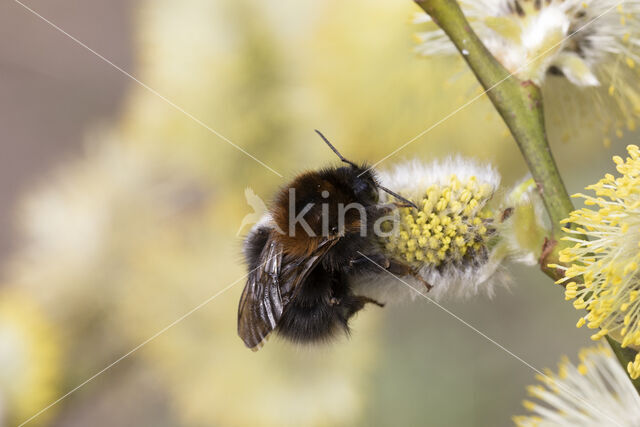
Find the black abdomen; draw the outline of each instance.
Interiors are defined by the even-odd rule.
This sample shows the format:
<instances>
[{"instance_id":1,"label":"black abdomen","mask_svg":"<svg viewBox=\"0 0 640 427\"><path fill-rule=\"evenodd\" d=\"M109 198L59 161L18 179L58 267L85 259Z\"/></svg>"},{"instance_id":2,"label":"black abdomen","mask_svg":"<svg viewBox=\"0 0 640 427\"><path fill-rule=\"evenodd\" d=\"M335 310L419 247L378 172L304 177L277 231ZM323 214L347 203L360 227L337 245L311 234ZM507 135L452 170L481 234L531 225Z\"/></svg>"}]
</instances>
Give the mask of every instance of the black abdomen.
<instances>
[{"instance_id":1,"label":"black abdomen","mask_svg":"<svg viewBox=\"0 0 640 427\"><path fill-rule=\"evenodd\" d=\"M333 338L341 332L348 334L349 330L348 323L349 318L363 306L351 293L346 283L346 278L343 274L336 272L330 272L319 266L314 269L309 275L286 308L277 328L279 334L289 340L300 343L327 341Z\"/></svg>"}]
</instances>

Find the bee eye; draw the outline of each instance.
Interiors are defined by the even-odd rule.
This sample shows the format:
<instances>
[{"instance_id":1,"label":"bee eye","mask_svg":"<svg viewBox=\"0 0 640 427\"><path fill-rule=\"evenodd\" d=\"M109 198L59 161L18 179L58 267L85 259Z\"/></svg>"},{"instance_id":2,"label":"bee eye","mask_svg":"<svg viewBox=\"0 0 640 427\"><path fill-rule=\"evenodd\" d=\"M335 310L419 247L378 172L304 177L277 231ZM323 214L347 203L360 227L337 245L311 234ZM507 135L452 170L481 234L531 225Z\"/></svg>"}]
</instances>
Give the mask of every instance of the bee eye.
<instances>
[{"instance_id":1,"label":"bee eye","mask_svg":"<svg viewBox=\"0 0 640 427\"><path fill-rule=\"evenodd\" d=\"M377 202L379 198L379 194L378 189L375 183L368 180L362 180L356 183L354 190L358 197L363 197L374 202Z\"/></svg>"},{"instance_id":2,"label":"bee eye","mask_svg":"<svg viewBox=\"0 0 640 427\"><path fill-rule=\"evenodd\" d=\"M376 185L375 184L371 182L367 182L367 194L369 198L376 202L378 201L379 195L378 189Z\"/></svg>"}]
</instances>

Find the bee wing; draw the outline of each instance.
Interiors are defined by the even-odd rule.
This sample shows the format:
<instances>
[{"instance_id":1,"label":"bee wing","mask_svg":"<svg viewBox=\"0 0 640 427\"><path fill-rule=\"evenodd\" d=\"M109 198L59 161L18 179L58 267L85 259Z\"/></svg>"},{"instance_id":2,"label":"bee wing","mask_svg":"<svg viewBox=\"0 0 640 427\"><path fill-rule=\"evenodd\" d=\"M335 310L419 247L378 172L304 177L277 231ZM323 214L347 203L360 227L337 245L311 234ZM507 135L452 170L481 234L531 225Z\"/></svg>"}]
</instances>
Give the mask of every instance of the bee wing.
<instances>
[{"instance_id":1,"label":"bee wing","mask_svg":"<svg viewBox=\"0 0 640 427\"><path fill-rule=\"evenodd\" d=\"M238 333L248 347L252 349L257 349L275 327L284 309L280 290L279 279L283 256L281 246L271 238L266 244L261 253L258 266L250 272L240 300L238 315Z\"/></svg>"},{"instance_id":2,"label":"bee wing","mask_svg":"<svg viewBox=\"0 0 640 427\"><path fill-rule=\"evenodd\" d=\"M289 260L283 254L282 245L271 238L266 244L261 254L259 267L250 272L240 300L238 315L238 333L247 347L255 351L261 348L268 336L276 327L287 305L300 285L337 240L327 240L322 243L315 252L305 258Z\"/></svg>"}]
</instances>

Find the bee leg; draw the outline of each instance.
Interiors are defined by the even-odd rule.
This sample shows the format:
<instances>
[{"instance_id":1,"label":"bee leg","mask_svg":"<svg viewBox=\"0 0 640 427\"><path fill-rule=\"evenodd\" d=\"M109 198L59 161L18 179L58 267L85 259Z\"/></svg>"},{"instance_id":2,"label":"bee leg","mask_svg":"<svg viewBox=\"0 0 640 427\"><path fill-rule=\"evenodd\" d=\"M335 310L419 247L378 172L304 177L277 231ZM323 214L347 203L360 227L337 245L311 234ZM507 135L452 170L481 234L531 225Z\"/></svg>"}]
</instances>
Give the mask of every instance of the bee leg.
<instances>
[{"instance_id":1,"label":"bee leg","mask_svg":"<svg viewBox=\"0 0 640 427\"><path fill-rule=\"evenodd\" d=\"M362 302L363 306L368 303L371 303L376 305L382 308L383 306L384 308L385 304L378 301L369 297L363 296L355 296L358 300Z\"/></svg>"},{"instance_id":2,"label":"bee leg","mask_svg":"<svg viewBox=\"0 0 640 427\"><path fill-rule=\"evenodd\" d=\"M372 254L370 255L364 255L350 260L349 265L353 268L357 266L361 266L366 265L365 262L369 263L369 267L373 267L372 271L382 268L386 270L390 273L397 276L410 276L421 282L426 288L428 292L433 286L423 279L416 268L397 260L388 258L381 254ZM366 267L361 268L365 271Z\"/></svg>"},{"instance_id":3,"label":"bee leg","mask_svg":"<svg viewBox=\"0 0 640 427\"><path fill-rule=\"evenodd\" d=\"M412 208L417 209L417 207L413 202L407 201L406 202L400 201L393 201L379 206L386 209L389 211L400 208Z\"/></svg>"},{"instance_id":4,"label":"bee leg","mask_svg":"<svg viewBox=\"0 0 640 427\"><path fill-rule=\"evenodd\" d=\"M345 311L344 315L346 319L350 319L354 315L364 308L367 303L372 303L381 307L385 305L368 297L363 296L349 295L343 302L342 306Z\"/></svg>"},{"instance_id":5,"label":"bee leg","mask_svg":"<svg viewBox=\"0 0 640 427\"><path fill-rule=\"evenodd\" d=\"M413 204L412 204L404 202L392 202L391 204L397 208L418 208Z\"/></svg>"},{"instance_id":6,"label":"bee leg","mask_svg":"<svg viewBox=\"0 0 640 427\"><path fill-rule=\"evenodd\" d=\"M400 276L410 276L421 282L427 289L429 292L433 286L423 279L416 268L412 267L409 265L393 259L389 261L389 267L386 269L391 273Z\"/></svg>"},{"instance_id":7,"label":"bee leg","mask_svg":"<svg viewBox=\"0 0 640 427\"><path fill-rule=\"evenodd\" d=\"M385 216L389 214L398 208L407 207L411 207L411 206L401 202L392 202L383 204L371 206L369 209L371 209L375 215L375 217L380 217Z\"/></svg>"},{"instance_id":8,"label":"bee leg","mask_svg":"<svg viewBox=\"0 0 640 427\"><path fill-rule=\"evenodd\" d=\"M351 305L353 312L358 311L364 307L367 303L371 303L376 305L380 307L384 307L384 303L381 303L369 297L355 295L347 298L347 305ZM333 296L329 300L329 304L332 306L341 305L343 301L342 298L337 298Z\"/></svg>"},{"instance_id":9,"label":"bee leg","mask_svg":"<svg viewBox=\"0 0 640 427\"><path fill-rule=\"evenodd\" d=\"M357 268L361 266L367 266L372 263L386 269L390 267L390 262L388 258L381 254L374 254L366 256L360 256L349 260L349 266L352 268Z\"/></svg>"}]
</instances>

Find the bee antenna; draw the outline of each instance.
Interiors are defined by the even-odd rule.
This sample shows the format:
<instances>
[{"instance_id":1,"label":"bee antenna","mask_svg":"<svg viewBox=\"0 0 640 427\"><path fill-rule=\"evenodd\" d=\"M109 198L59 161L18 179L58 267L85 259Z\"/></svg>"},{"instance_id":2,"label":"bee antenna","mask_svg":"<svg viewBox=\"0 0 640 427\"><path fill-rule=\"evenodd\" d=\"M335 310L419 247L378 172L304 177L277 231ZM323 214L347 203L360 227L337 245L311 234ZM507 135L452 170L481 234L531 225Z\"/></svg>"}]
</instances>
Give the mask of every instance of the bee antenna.
<instances>
[{"instance_id":1,"label":"bee antenna","mask_svg":"<svg viewBox=\"0 0 640 427\"><path fill-rule=\"evenodd\" d=\"M394 192L385 187L378 185L377 187L381 190L382 190L389 194L408 205L416 209L417 210L419 210L416 204Z\"/></svg>"},{"instance_id":2,"label":"bee antenna","mask_svg":"<svg viewBox=\"0 0 640 427\"><path fill-rule=\"evenodd\" d=\"M320 131L316 129L315 131L323 140L330 148L339 158L341 161L350 165L353 167L358 168L359 166L353 162L343 157L340 153L329 141Z\"/></svg>"}]
</instances>

